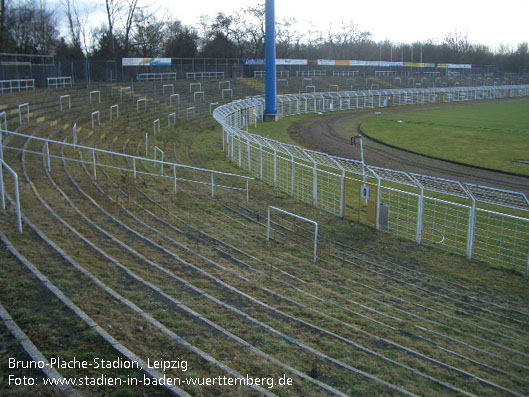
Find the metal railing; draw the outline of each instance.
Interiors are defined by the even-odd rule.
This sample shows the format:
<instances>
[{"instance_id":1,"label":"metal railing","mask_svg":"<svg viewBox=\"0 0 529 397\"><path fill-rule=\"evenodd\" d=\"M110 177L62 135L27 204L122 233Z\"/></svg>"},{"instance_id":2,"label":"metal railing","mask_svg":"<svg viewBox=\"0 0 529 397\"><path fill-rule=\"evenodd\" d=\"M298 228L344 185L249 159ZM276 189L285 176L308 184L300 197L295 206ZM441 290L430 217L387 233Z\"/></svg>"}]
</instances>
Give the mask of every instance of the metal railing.
<instances>
[{"instance_id":1,"label":"metal railing","mask_svg":"<svg viewBox=\"0 0 529 397\"><path fill-rule=\"evenodd\" d=\"M252 175L304 202L339 216L347 216L361 220L385 232L450 251L496 264L506 265L529 273L529 201L524 194L418 174L370 166L360 161L337 157L268 139L247 131L252 122L262 121L264 110L264 100L261 96L231 102L215 109L212 115L223 128L223 145L227 158ZM529 96L529 85L469 87L305 93L277 96L277 107L280 117L298 114L396 106L408 104L462 101ZM376 193L371 201L362 204L359 191L362 184L368 184Z\"/></svg>"},{"instance_id":2,"label":"metal railing","mask_svg":"<svg viewBox=\"0 0 529 397\"><path fill-rule=\"evenodd\" d=\"M186 79L191 79L195 80L196 79L222 79L226 76L224 72L187 72L186 75Z\"/></svg>"},{"instance_id":3,"label":"metal railing","mask_svg":"<svg viewBox=\"0 0 529 397\"><path fill-rule=\"evenodd\" d=\"M22 134L14 131L0 130L0 138L4 135L21 137L25 139L41 142L46 146L44 152L35 152L26 150L25 152L48 157L46 158L49 165L51 157L93 166L94 179L97 179L97 168L105 168L132 173L135 182L138 175L145 175L173 180L175 186L178 181L193 184L210 186L214 196L215 188L244 192L247 202L249 198L249 181L255 179L251 177L180 164L144 157L135 156L91 147ZM85 151L91 154L91 161L86 161L75 158L50 154L51 145L73 149L77 151ZM138 171L137 162L151 164L155 170L159 168L161 172ZM2 158L1 149L20 150L20 148L5 146L0 146L0 158ZM173 170L171 175L165 174L164 169ZM116 165L115 161L121 160L122 166ZM101 159L109 159L108 164ZM242 181L238 186L234 181Z\"/></svg>"},{"instance_id":4,"label":"metal railing","mask_svg":"<svg viewBox=\"0 0 529 397\"><path fill-rule=\"evenodd\" d=\"M278 208L273 206L268 206L267 217L267 241L270 241L271 233L271 209L285 215L292 217L305 222L310 223L315 226L314 233L313 256L313 262L316 263L317 261L317 252L318 230L318 223L314 221L309 219Z\"/></svg>"},{"instance_id":5,"label":"metal railing","mask_svg":"<svg viewBox=\"0 0 529 397\"><path fill-rule=\"evenodd\" d=\"M64 88L68 87L72 88L73 82L71 75L66 77L48 77L47 80L47 87L50 88Z\"/></svg>"},{"instance_id":6,"label":"metal railing","mask_svg":"<svg viewBox=\"0 0 529 397\"><path fill-rule=\"evenodd\" d=\"M21 215L19 194L18 177L15 171L0 157L0 191L2 211L6 209L5 200L5 190L3 178L3 168L7 169L12 176L14 181L15 207L17 219L18 232L22 234L22 222ZM0 152L2 149L2 144L0 141Z\"/></svg>"},{"instance_id":7,"label":"metal railing","mask_svg":"<svg viewBox=\"0 0 529 397\"><path fill-rule=\"evenodd\" d=\"M171 72L167 73L141 73L137 75L137 80L140 81L153 81L172 80L176 80L177 78L177 73Z\"/></svg>"},{"instance_id":8,"label":"metal railing","mask_svg":"<svg viewBox=\"0 0 529 397\"><path fill-rule=\"evenodd\" d=\"M17 79L15 80L0 80L0 93L17 91L18 92L22 90L35 90L35 79Z\"/></svg>"}]
</instances>

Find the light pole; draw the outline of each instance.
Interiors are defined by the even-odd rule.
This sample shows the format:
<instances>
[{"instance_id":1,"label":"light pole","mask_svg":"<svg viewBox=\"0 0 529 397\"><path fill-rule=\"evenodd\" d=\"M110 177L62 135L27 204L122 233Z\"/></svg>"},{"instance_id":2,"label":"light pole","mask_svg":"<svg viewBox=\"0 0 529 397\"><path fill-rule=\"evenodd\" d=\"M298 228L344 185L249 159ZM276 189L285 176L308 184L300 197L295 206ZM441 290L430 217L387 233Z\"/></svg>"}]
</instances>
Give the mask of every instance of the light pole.
<instances>
[{"instance_id":1,"label":"light pole","mask_svg":"<svg viewBox=\"0 0 529 397\"><path fill-rule=\"evenodd\" d=\"M266 23L265 46L265 80L266 84L265 89L265 104L264 121L277 121L276 94L276 59L275 36L275 9L274 0L266 0Z\"/></svg>"}]
</instances>

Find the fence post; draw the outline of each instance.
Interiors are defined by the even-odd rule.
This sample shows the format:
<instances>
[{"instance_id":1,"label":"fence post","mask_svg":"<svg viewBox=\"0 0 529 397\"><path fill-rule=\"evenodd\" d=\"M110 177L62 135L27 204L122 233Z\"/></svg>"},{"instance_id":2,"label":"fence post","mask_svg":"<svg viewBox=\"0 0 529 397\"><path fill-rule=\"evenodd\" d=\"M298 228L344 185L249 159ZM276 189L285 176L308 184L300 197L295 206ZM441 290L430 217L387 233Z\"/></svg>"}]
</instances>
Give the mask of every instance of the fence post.
<instances>
[{"instance_id":1,"label":"fence post","mask_svg":"<svg viewBox=\"0 0 529 397\"><path fill-rule=\"evenodd\" d=\"M474 197L472 197L472 205L470 209L469 216L468 230L467 237L467 257L470 261L472 258L474 247L474 238L476 219L476 201Z\"/></svg>"},{"instance_id":2,"label":"fence post","mask_svg":"<svg viewBox=\"0 0 529 397\"><path fill-rule=\"evenodd\" d=\"M177 186L176 171L176 167L177 166L173 165L173 172L174 188L174 193L176 197L177 194Z\"/></svg>"},{"instance_id":3,"label":"fence post","mask_svg":"<svg viewBox=\"0 0 529 397\"><path fill-rule=\"evenodd\" d=\"M259 148L259 177L261 181L263 178L263 153L262 146L260 143Z\"/></svg>"},{"instance_id":4,"label":"fence post","mask_svg":"<svg viewBox=\"0 0 529 397\"><path fill-rule=\"evenodd\" d=\"M291 156L291 196L294 197L295 193L295 163L294 158L295 157Z\"/></svg>"},{"instance_id":5,"label":"fence post","mask_svg":"<svg viewBox=\"0 0 529 397\"><path fill-rule=\"evenodd\" d=\"M246 179L246 202L249 202L249 179Z\"/></svg>"},{"instance_id":6,"label":"fence post","mask_svg":"<svg viewBox=\"0 0 529 397\"><path fill-rule=\"evenodd\" d=\"M21 215L20 204L19 193L18 178L17 173L13 174L14 179L15 191L15 201L17 218L18 230L19 233L22 233L22 226Z\"/></svg>"},{"instance_id":7,"label":"fence post","mask_svg":"<svg viewBox=\"0 0 529 397\"><path fill-rule=\"evenodd\" d=\"M273 178L274 188L277 187L277 152L274 148L274 154L273 165L274 167L273 172Z\"/></svg>"},{"instance_id":8,"label":"fence post","mask_svg":"<svg viewBox=\"0 0 529 397\"><path fill-rule=\"evenodd\" d=\"M380 230L380 209L381 189L381 180L379 176L377 174L377 196L376 207L377 205L376 212L376 230Z\"/></svg>"},{"instance_id":9,"label":"fence post","mask_svg":"<svg viewBox=\"0 0 529 397\"><path fill-rule=\"evenodd\" d=\"M248 173L251 174L251 159L250 144L249 137L247 137L247 153L248 169Z\"/></svg>"},{"instance_id":10,"label":"fence post","mask_svg":"<svg viewBox=\"0 0 529 397\"><path fill-rule=\"evenodd\" d=\"M240 169L241 167L242 162L241 157L241 139L242 138L238 137L238 165Z\"/></svg>"},{"instance_id":11,"label":"fence post","mask_svg":"<svg viewBox=\"0 0 529 397\"><path fill-rule=\"evenodd\" d=\"M214 198L214 175L215 174L211 173L211 194L213 200Z\"/></svg>"},{"instance_id":12,"label":"fence post","mask_svg":"<svg viewBox=\"0 0 529 397\"><path fill-rule=\"evenodd\" d=\"M314 244L313 261L315 264L317 261L317 250L318 232L318 223L315 223L315 231Z\"/></svg>"},{"instance_id":13,"label":"fence post","mask_svg":"<svg viewBox=\"0 0 529 397\"><path fill-rule=\"evenodd\" d=\"M314 163L313 170L313 203L314 207L317 207L317 184L318 186L317 179L317 167L316 163Z\"/></svg>"},{"instance_id":14,"label":"fence post","mask_svg":"<svg viewBox=\"0 0 529 397\"><path fill-rule=\"evenodd\" d=\"M74 123L74 125L72 129L73 141L73 142L76 147L77 143L77 130L76 123Z\"/></svg>"},{"instance_id":15,"label":"fence post","mask_svg":"<svg viewBox=\"0 0 529 397\"><path fill-rule=\"evenodd\" d=\"M148 133L146 133L145 136L145 157L149 156L148 155Z\"/></svg>"},{"instance_id":16,"label":"fence post","mask_svg":"<svg viewBox=\"0 0 529 397\"><path fill-rule=\"evenodd\" d=\"M267 213L268 211L267 218L267 241L271 240L270 239L270 207L268 207Z\"/></svg>"},{"instance_id":17,"label":"fence post","mask_svg":"<svg viewBox=\"0 0 529 397\"><path fill-rule=\"evenodd\" d=\"M232 134L231 137L231 161L234 162L234 142L235 134Z\"/></svg>"},{"instance_id":18,"label":"fence post","mask_svg":"<svg viewBox=\"0 0 529 397\"><path fill-rule=\"evenodd\" d=\"M1 200L2 210L5 210L6 206L5 205L5 195L4 191L3 172L3 166L2 162L3 160L4 159L0 158L0 192ZM1 141L0 144L1 146Z\"/></svg>"},{"instance_id":19,"label":"fence post","mask_svg":"<svg viewBox=\"0 0 529 397\"><path fill-rule=\"evenodd\" d=\"M423 225L424 203L424 190L421 185L421 193L419 197L418 204L417 224L416 237L417 244L421 245L422 237Z\"/></svg>"},{"instance_id":20,"label":"fence post","mask_svg":"<svg viewBox=\"0 0 529 397\"><path fill-rule=\"evenodd\" d=\"M96 168L96 164L95 151L93 148L92 153L93 170L94 178L94 182L96 179L97 175Z\"/></svg>"},{"instance_id":21,"label":"fence post","mask_svg":"<svg viewBox=\"0 0 529 397\"><path fill-rule=\"evenodd\" d=\"M133 169L134 181L136 182L137 173L136 166L136 158L133 158Z\"/></svg>"},{"instance_id":22,"label":"fence post","mask_svg":"<svg viewBox=\"0 0 529 397\"><path fill-rule=\"evenodd\" d=\"M46 151L47 161L48 171L51 172L51 164L50 159L49 146L47 140L45 143L45 147Z\"/></svg>"},{"instance_id":23,"label":"fence post","mask_svg":"<svg viewBox=\"0 0 529 397\"><path fill-rule=\"evenodd\" d=\"M340 189L341 187L340 200L340 217L342 218L344 217L344 213L345 193L345 172L346 171L342 170L341 180L341 184Z\"/></svg>"}]
</instances>

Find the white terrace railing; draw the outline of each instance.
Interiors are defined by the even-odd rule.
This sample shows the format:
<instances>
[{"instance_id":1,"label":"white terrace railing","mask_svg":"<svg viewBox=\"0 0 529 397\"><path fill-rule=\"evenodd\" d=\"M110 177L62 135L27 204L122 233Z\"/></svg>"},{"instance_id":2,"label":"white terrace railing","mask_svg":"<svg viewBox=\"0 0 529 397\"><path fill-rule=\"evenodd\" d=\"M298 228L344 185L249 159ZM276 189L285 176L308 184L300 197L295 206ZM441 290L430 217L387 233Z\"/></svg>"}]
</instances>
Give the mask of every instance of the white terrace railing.
<instances>
[{"instance_id":1,"label":"white terrace railing","mask_svg":"<svg viewBox=\"0 0 529 397\"><path fill-rule=\"evenodd\" d=\"M3 176L3 170L4 168L10 173L13 178L14 188L15 212L16 210L18 232L22 234L22 219L21 215L19 193L18 176L16 173L0 156L0 198L2 210L6 210L5 199L5 190ZM0 152L2 148L2 143L0 141Z\"/></svg>"},{"instance_id":2,"label":"white terrace railing","mask_svg":"<svg viewBox=\"0 0 529 397\"><path fill-rule=\"evenodd\" d=\"M18 92L23 90L27 91L28 90L35 90L35 79L18 79L16 80L0 80L0 93L11 92L15 91Z\"/></svg>"},{"instance_id":3,"label":"white terrace railing","mask_svg":"<svg viewBox=\"0 0 529 397\"><path fill-rule=\"evenodd\" d=\"M155 81L172 80L176 80L177 78L177 73L173 72L169 72L167 73L141 73L137 75L137 80L140 81Z\"/></svg>"},{"instance_id":4,"label":"white terrace railing","mask_svg":"<svg viewBox=\"0 0 529 397\"><path fill-rule=\"evenodd\" d=\"M263 120L264 100L261 96L232 102L214 109L213 116L223 129L223 147L228 158L253 176L270 184L306 203L340 216L358 220L395 235L464 255L529 273L529 201L524 194L429 176L370 166L360 161L336 157L290 145L249 133L249 126ZM335 92L322 92L277 96L277 106L279 117L291 115L431 103L519 97L529 95L529 85L469 87Z\"/></svg>"},{"instance_id":5,"label":"white terrace railing","mask_svg":"<svg viewBox=\"0 0 529 397\"><path fill-rule=\"evenodd\" d=\"M135 182L138 174L173 180L174 191L177 195L177 184L181 182L209 186L213 199L217 188L243 192L247 202L249 198L249 181L255 179L251 177L184 165L145 157L136 156L90 147L22 134L14 131L0 130L0 142L3 136L14 136L43 143L43 152L26 151L26 152L47 157L47 163L50 164L50 158L56 158L79 163L87 164L92 166L94 179L97 179L97 168L106 168L132 173ZM52 146L68 148L85 152L92 161L87 161L71 157L50 154ZM144 171L137 170L140 162L152 166L161 172L151 172L145 167ZM0 149L13 150L22 150L19 148L11 147L4 144ZM1 151L0 158L3 158Z\"/></svg>"},{"instance_id":6,"label":"white terrace railing","mask_svg":"<svg viewBox=\"0 0 529 397\"><path fill-rule=\"evenodd\" d=\"M187 72L186 75L186 79L194 79L192 80L201 79L222 79L226 76L224 72Z\"/></svg>"},{"instance_id":7,"label":"white terrace railing","mask_svg":"<svg viewBox=\"0 0 529 397\"><path fill-rule=\"evenodd\" d=\"M48 77L47 80L47 87L50 88L65 88L67 87L72 88L73 84L73 81L71 76L66 76L68 77Z\"/></svg>"}]
</instances>

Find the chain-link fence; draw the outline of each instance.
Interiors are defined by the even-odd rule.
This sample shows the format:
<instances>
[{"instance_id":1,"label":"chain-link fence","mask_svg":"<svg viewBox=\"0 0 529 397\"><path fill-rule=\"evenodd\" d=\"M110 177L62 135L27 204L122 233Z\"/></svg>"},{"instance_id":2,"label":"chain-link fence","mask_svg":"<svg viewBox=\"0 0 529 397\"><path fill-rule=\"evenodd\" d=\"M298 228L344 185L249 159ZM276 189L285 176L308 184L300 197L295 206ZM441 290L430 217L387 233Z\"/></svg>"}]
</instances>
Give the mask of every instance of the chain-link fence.
<instances>
[{"instance_id":1,"label":"chain-link fence","mask_svg":"<svg viewBox=\"0 0 529 397\"><path fill-rule=\"evenodd\" d=\"M229 103L216 109L213 115L223 128L223 142L228 158L258 178L303 202L337 215L350 217L397 236L491 263L509 267L525 272L529 272L529 201L524 194L416 174L369 166L355 160L343 159L285 144L247 132L252 114L262 121L264 109L262 96ZM281 96L278 100L278 113L282 116L314 112L389 106L395 104L435 103L441 101L465 101L489 98L529 96L529 85L518 86L470 87L317 93Z\"/></svg>"}]
</instances>

